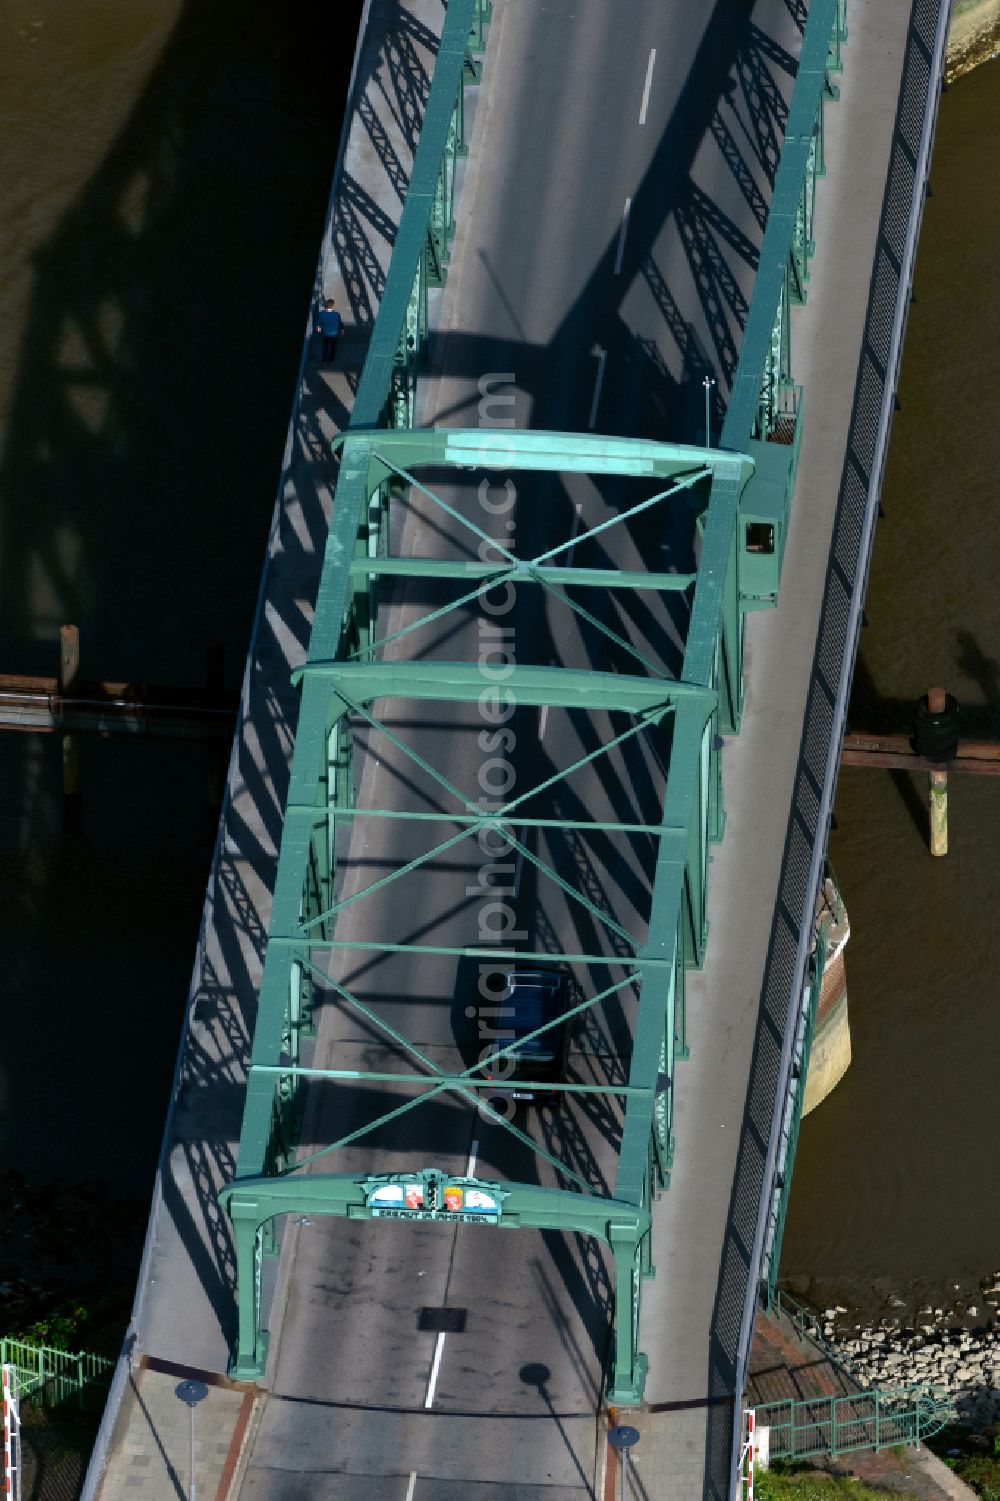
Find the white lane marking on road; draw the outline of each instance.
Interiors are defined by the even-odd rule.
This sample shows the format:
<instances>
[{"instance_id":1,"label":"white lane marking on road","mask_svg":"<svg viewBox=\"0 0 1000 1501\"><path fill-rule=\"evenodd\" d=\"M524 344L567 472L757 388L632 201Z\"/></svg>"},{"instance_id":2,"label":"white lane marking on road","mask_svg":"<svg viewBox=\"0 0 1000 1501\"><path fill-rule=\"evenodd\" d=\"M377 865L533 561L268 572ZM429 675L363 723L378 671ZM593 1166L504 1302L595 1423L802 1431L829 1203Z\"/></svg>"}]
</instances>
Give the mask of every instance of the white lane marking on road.
<instances>
[{"instance_id":1,"label":"white lane marking on road","mask_svg":"<svg viewBox=\"0 0 1000 1501\"><path fill-rule=\"evenodd\" d=\"M595 427L598 407L604 376L607 354L607 350L601 349L599 353L599 364L588 424L589 430Z\"/></svg>"},{"instance_id":2,"label":"white lane marking on road","mask_svg":"<svg viewBox=\"0 0 1000 1501\"><path fill-rule=\"evenodd\" d=\"M404 1501L413 1501L417 1476L417 1472L410 1472L407 1491Z\"/></svg>"},{"instance_id":3,"label":"white lane marking on road","mask_svg":"<svg viewBox=\"0 0 1000 1501\"><path fill-rule=\"evenodd\" d=\"M444 1343L446 1336L444 1332L440 1332L437 1338L427 1392L424 1403L424 1409L430 1409L433 1403L441 1361Z\"/></svg>"},{"instance_id":4,"label":"white lane marking on road","mask_svg":"<svg viewBox=\"0 0 1000 1501\"><path fill-rule=\"evenodd\" d=\"M640 126L645 124L650 94L652 77L656 55L656 49L654 48L650 51L639 117Z\"/></svg>"},{"instance_id":5,"label":"white lane marking on road","mask_svg":"<svg viewBox=\"0 0 1000 1501\"><path fill-rule=\"evenodd\" d=\"M632 202L632 198L628 197L625 202L614 267L614 275L619 275L622 268L626 238Z\"/></svg>"},{"instance_id":6,"label":"white lane marking on road","mask_svg":"<svg viewBox=\"0 0 1000 1501\"><path fill-rule=\"evenodd\" d=\"M475 1173L479 1144L477 1139L473 1139L471 1145L466 1174L467 1177L473 1177Z\"/></svg>"}]
</instances>

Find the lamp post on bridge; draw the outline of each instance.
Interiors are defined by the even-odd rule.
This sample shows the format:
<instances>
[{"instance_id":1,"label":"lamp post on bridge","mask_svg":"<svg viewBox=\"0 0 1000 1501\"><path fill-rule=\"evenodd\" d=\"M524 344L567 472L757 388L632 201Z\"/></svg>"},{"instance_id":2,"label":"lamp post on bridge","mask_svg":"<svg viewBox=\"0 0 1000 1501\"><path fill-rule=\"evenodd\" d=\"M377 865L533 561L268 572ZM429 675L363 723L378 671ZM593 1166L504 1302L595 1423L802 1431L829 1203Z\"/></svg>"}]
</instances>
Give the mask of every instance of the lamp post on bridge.
<instances>
[{"instance_id":1,"label":"lamp post on bridge","mask_svg":"<svg viewBox=\"0 0 1000 1501\"><path fill-rule=\"evenodd\" d=\"M714 379L706 375L703 379L703 385L705 393L705 448L711 447L710 434L710 415L711 389L716 383Z\"/></svg>"},{"instance_id":2,"label":"lamp post on bridge","mask_svg":"<svg viewBox=\"0 0 1000 1501\"><path fill-rule=\"evenodd\" d=\"M640 1436L639 1430L632 1426L617 1424L608 1430L608 1442L621 1458L622 1482L621 1501L629 1501L630 1490L628 1477L629 1471L629 1451L638 1443Z\"/></svg>"},{"instance_id":3,"label":"lamp post on bridge","mask_svg":"<svg viewBox=\"0 0 1000 1501\"><path fill-rule=\"evenodd\" d=\"M187 1405L189 1413L189 1480L188 1501L196 1501L195 1421L195 1408L208 1394L208 1388L205 1383L195 1380L184 1380L175 1389L175 1395Z\"/></svg>"}]
</instances>

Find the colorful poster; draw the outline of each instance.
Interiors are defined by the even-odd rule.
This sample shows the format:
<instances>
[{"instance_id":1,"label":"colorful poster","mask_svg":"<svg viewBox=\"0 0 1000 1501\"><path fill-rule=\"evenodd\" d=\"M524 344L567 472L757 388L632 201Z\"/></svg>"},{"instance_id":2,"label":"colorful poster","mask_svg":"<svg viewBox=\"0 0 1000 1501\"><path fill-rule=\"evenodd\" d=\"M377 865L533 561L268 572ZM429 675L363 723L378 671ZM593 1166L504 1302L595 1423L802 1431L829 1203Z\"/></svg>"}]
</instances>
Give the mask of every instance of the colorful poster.
<instances>
[{"instance_id":1,"label":"colorful poster","mask_svg":"<svg viewBox=\"0 0 1000 1501\"><path fill-rule=\"evenodd\" d=\"M449 1182L435 1176L429 1183L432 1191L429 1199L425 1182L398 1180L393 1182L365 1185L367 1207L376 1217L435 1219L441 1214L465 1221L490 1219L498 1220L500 1216L500 1194L461 1182Z\"/></svg>"},{"instance_id":2,"label":"colorful poster","mask_svg":"<svg viewBox=\"0 0 1000 1501\"><path fill-rule=\"evenodd\" d=\"M379 1187L369 1193L368 1200L369 1207L380 1207L384 1206L397 1207L403 1205L403 1187L399 1184L387 1184Z\"/></svg>"},{"instance_id":3,"label":"colorful poster","mask_svg":"<svg viewBox=\"0 0 1000 1501\"><path fill-rule=\"evenodd\" d=\"M467 1211L482 1214L497 1215L499 1211L499 1206L495 1197L479 1188L470 1187L465 1190L465 1207Z\"/></svg>"}]
</instances>

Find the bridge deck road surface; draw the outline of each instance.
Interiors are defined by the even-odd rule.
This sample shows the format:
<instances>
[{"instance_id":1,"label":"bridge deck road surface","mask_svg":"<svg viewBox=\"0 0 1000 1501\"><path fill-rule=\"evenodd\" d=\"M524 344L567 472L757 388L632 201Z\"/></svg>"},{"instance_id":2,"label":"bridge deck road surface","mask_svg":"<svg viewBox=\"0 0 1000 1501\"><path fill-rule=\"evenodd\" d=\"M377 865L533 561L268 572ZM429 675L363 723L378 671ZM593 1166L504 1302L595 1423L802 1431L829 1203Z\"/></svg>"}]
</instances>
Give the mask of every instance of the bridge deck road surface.
<instances>
[{"instance_id":1,"label":"bridge deck road surface","mask_svg":"<svg viewBox=\"0 0 1000 1501\"><path fill-rule=\"evenodd\" d=\"M509 3L496 6L460 221L421 421L476 426L481 377L511 373L516 425L702 441L703 372L714 369L724 396L737 354L800 37L783 3L719 7L716 14L654 4L619 5L589 3L568 23L564 6ZM610 1332L610 1266L602 1249L575 1236L321 1220L287 1227L266 1374L271 1393L249 1460L243 1498L594 1495L601 1464L597 1418ZM446 958L392 956L349 964L337 978L443 1066L463 1060L472 1037L464 1002L475 999L476 967ZM462 1103L436 1101L319 1166L377 1171L432 1165L463 1173L474 1150L479 1175L556 1181L554 1171ZM337 936L475 945L481 853L473 843L437 858L432 869L346 908ZM629 671L630 655L560 605L524 594L511 617L518 659ZM632 842L611 835L596 867L553 833L536 844L584 891L605 891L616 923L641 939L649 884ZM515 514L517 553L527 557L607 518L620 493L582 481L565 492L524 480ZM469 797L477 798L476 714L392 702L376 711ZM612 1103L539 1112L525 1127L587 1183L613 1189L615 1116ZM516 879L528 942L616 953L615 933L524 866ZM660 794L649 747L575 779L576 817L655 814ZM524 710L517 720L523 749L514 755L520 793L607 735L607 716L582 730L575 715ZM371 736L358 800L363 806L429 808L442 796L401 750ZM348 856L348 890L356 891L429 845L415 827L360 820ZM661 547L664 567L682 566L684 511L676 524L614 529L580 548L579 564L648 567L647 546ZM401 1058L343 1005L329 1005L322 1011L316 1063L398 1067ZM578 1069L623 1069L634 1001L625 994L572 1040ZM397 542L403 553L468 555L462 524L412 496ZM590 610L666 662L683 641L684 612L621 612L588 598ZM371 1117L374 1096L315 1091L307 1135L317 1145ZM467 612L389 651L476 661L477 623ZM397 590L386 623L394 631L442 600L430 588ZM417 1330L421 1306L465 1310L465 1331L444 1337ZM474 486L450 482L447 498L484 525ZM740 140L742 172L733 172L732 142ZM657 1350L655 1380L664 1383L665 1356Z\"/></svg>"}]
</instances>

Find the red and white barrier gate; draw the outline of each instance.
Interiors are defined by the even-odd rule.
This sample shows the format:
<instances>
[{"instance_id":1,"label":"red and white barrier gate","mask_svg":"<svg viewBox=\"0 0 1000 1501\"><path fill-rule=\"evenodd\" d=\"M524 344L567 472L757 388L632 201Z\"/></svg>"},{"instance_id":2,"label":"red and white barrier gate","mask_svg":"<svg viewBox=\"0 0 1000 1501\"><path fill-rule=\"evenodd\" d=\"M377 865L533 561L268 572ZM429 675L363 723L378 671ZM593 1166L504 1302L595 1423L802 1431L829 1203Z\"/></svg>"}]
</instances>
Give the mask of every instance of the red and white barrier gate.
<instances>
[{"instance_id":1,"label":"red and white barrier gate","mask_svg":"<svg viewBox=\"0 0 1000 1501\"><path fill-rule=\"evenodd\" d=\"M3 1403L5 1482L4 1495L7 1501L21 1501L21 1457L20 1426L17 1396L17 1372L15 1366L4 1364L2 1368L2 1393Z\"/></svg>"},{"instance_id":2,"label":"red and white barrier gate","mask_svg":"<svg viewBox=\"0 0 1000 1501\"><path fill-rule=\"evenodd\" d=\"M754 1495L755 1443L756 1425L755 1410L751 1408L743 1408L739 1472L740 1483L739 1494L743 1501L753 1501Z\"/></svg>"},{"instance_id":3,"label":"red and white barrier gate","mask_svg":"<svg viewBox=\"0 0 1000 1501\"><path fill-rule=\"evenodd\" d=\"M768 1425L757 1425L755 1409L746 1407L742 1413L738 1495L741 1501L753 1501L754 1493L755 1471L769 1469L769 1451L770 1429Z\"/></svg>"}]
</instances>

